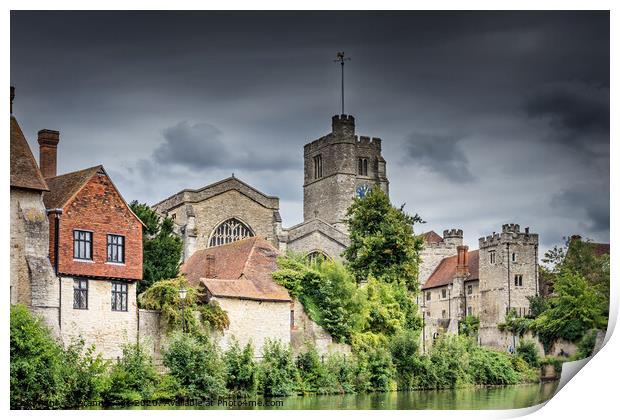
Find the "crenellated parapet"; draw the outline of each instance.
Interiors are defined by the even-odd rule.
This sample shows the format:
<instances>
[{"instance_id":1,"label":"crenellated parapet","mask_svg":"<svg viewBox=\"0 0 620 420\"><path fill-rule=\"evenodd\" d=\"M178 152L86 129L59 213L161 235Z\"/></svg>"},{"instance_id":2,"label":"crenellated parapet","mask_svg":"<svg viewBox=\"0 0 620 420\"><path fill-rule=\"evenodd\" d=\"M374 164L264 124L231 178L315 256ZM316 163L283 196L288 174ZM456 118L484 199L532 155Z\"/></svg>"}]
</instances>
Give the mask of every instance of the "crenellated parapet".
<instances>
[{"instance_id":1,"label":"crenellated parapet","mask_svg":"<svg viewBox=\"0 0 620 420\"><path fill-rule=\"evenodd\" d=\"M538 245L538 234L530 233L528 226L522 233L518 224L511 223L502 225L502 232L500 233L493 232L492 234L485 237L479 238L479 247L480 249L498 246L502 244L511 243L517 243L525 245Z\"/></svg>"}]
</instances>

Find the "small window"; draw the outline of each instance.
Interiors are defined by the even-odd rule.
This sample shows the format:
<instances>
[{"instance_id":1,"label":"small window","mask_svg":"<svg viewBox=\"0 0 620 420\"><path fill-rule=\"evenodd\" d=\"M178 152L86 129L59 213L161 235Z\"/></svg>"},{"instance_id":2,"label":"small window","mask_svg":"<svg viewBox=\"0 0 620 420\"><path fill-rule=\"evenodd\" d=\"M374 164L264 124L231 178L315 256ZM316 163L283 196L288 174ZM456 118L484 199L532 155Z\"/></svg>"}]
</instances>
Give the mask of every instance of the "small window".
<instances>
[{"instance_id":1,"label":"small window","mask_svg":"<svg viewBox=\"0 0 620 420\"><path fill-rule=\"evenodd\" d=\"M92 260L92 232L79 230L74 230L74 258L77 259L88 260Z\"/></svg>"},{"instance_id":2,"label":"small window","mask_svg":"<svg viewBox=\"0 0 620 420\"><path fill-rule=\"evenodd\" d=\"M367 176L368 174L368 159L366 158L358 158L358 175Z\"/></svg>"},{"instance_id":3,"label":"small window","mask_svg":"<svg viewBox=\"0 0 620 420\"><path fill-rule=\"evenodd\" d=\"M290 328L293 329L295 325L294 320L294 310L291 309L290 312Z\"/></svg>"},{"instance_id":4,"label":"small window","mask_svg":"<svg viewBox=\"0 0 620 420\"><path fill-rule=\"evenodd\" d=\"M111 234L107 234L107 262L124 263L125 261L124 240L124 236Z\"/></svg>"},{"instance_id":5,"label":"small window","mask_svg":"<svg viewBox=\"0 0 620 420\"><path fill-rule=\"evenodd\" d=\"M473 287L472 285L468 285L467 288L467 293L468 295L472 295L473 293Z\"/></svg>"},{"instance_id":6,"label":"small window","mask_svg":"<svg viewBox=\"0 0 620 420\"><path fill-rule=\"evenodd\" d=\"M127 311L127 303L128 287L127 283L117 282L112 282L112 290L111 303L112 311Z\"/></svg>"},{"instance_id":7,"label":"small window","mask_svg":"<svg viewBox=\"0 0 620 420\"><path fill-rule=\"evenodd\" d=\"M314 179L318 179L323 177L322 162L322 155L319 154L313 158L314 164Z\"/></svg>"},{"instance_id":8,"label":"small window","mask_svg":"<svg viewBox=\"0 0 620 420\"><path fill-rule=\"evenodd\" d=\"M176 218L176 213L174 213L170 216L172 220L175 220Z\"/></svg>"},{"instance_id":9,"label":"small window","mask_svg":"<svg viewBox=\"0 0 620 420\"><path fill-rule=\"evenodd\" d=\"M496 252L494 251L490 251L489 254L489 261L491 264L495 264L496 258Z\"/></svg>"},{"instance_id":10,"label":"small window","mask_svg":"<svg viewBox=\"0 0 620 420\"><path fill-rule=\"evenodd\" d=\"M447 294L447 293L446 289L442 289L441 292L441 296L444 300L446 298Z\"/></svg>"},{"instance_id":11,"label":"small window","mask_svg":"<svg viewBox=\"0 0 620 420\"><path fill-rule=\"evenodd\" d=\"M75 279L73 286L73 309L88 309L88 280L84 279Z\"/></svg>"},{"instance_id":12,"label":"small window","mask_svg":"<svg viewBox=\"0 0 620 420\"><path fill-rule=\"evenodd\" d=\"M444 310L446 309L442 310L442 318L445 319L446 319L446 310Z\"/></svg>"},{"instance_id":13,"label":"small window","mask_svg":"<svg viewBox=\"0 0 620 420\"><path fill-rule=\"evenodd\" d=\"M522 287L523 285L523 276L520 274L518 274L514 276L514 285L517 287Z\"/></svg>"},{"instance_id":14,"label":"small window","mask_svg":"<svg viewBox=\"0 0 620 420\"><path fill-rule=\"evenodd\" d=\"M428 311L427 310L426 315L429 319L431 317L431 313L432 312Z\"/></svg>"},{"instance_id":15,"label":"small window","mask_svg":"<svg viewBox=\"0 0 620 420\"><path fill-rule=\"evenodd\" d=\"M473 314L473 308L470 306L468 306L467 310L467 314L468 316L472 316Z\"/></svg>"},{"instance_id":16,"label":"small window","mask_svg":"<svg viewBox=\"0 0 620 420\"><path fill-rule=\"evenodd\" d=\"M426 293L426 300L429 301L431 300L431 292L429 291L427 292Z\"/></svg>"},{"instance_id":17,"label":"small window","mask_svg":"<svg viewBox=\"0 0 620 420\"><path fill-rule=\"evenodd\" d=\"M511 260L512 262L516 262L517 260L517 255L514 251L511 255Z\"/></svg>"}]
</instances>

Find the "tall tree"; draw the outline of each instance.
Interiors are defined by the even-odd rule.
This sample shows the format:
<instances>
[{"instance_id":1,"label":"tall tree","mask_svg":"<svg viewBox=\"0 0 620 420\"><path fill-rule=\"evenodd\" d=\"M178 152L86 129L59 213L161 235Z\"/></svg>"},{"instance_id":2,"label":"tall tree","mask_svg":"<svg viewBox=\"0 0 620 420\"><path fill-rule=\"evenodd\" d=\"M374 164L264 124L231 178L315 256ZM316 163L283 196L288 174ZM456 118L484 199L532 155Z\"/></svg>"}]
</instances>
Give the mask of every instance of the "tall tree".
<instances>
[{"instance_id":1,"label":"tall tree","mask_svg":"<svg viewBox=\"0 0 620 420\"><path fill-rule=\"evenodd\" d=\"M387 195L376 187L361 198L357 198L348 210L347 219L351 243L344 253L348 267L355 275L358 280L364 280L371 276L388 283L404 282L409 290L414 292L418 290L418 279L419 253L423 245L422 238L414 235L413 227L414 223L423 223L421 219L417 214L413 216L409 215L403 210L404 205L399 208L392 206Z\"/></svg>"},{"instance_id":2,"label":"tall tree","mask_svg":"<svg viewBox=\"0 0 620 420\"><path fill-rule=\"evenodd\" d=\"M142 221L146 225L143 229L143 277L142 281L138 282L138 293L141 293L154 283L160 280L176 278L179 273L179 266L183 247L181 239L173 233L173 221L169 218L162 218L151 208L146 204L139 203L133 200L130 204L131 209Z\"/></svg>"}]
</instances>

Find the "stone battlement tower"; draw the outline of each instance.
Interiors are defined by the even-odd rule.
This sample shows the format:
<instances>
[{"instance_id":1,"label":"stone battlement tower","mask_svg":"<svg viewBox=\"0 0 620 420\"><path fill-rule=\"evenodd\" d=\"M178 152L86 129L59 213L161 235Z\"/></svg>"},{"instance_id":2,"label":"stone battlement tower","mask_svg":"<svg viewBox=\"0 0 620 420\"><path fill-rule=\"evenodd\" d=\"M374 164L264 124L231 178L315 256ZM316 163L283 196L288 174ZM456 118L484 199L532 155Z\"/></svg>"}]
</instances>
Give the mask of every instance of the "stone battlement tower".
<instances>
[{"instance_id":1,"label":"stone battlement tower","mask_svg":"<svg viewBox=\"0 0 620 420\"><path fill-rule=\"evenodd\" d=\"M531 233L527 227L521 232L519 224L503 224L501 233L496 233L479 239L479 253L480 305L482 309L480 316L480 336L481 344L494 346L498 348L504 347L506 343L499 342L500 337L497 332L497 325L505 321L505 316L509 310L514 309L519 316L526 316L530 310L528 297L538 295L538 234Z\"/></svg>"},{"instance_id":2,"label":"stone battlement tower","mask_svg":"<svg viewBox=\"0 0 620 420\"><path fill-rule=\"evenodd\" d=\"M304 222L310 221L315 218L319 218L341 230L347 232L344 220L347 210L356 196L361 196L375 186L379 186L384 193L389 194L386 170L386 163L381 154L381 139L355 135L355 118L350 115L334 115L332 119L332 132L304 146Z\"/></svg>"}]
</instances>

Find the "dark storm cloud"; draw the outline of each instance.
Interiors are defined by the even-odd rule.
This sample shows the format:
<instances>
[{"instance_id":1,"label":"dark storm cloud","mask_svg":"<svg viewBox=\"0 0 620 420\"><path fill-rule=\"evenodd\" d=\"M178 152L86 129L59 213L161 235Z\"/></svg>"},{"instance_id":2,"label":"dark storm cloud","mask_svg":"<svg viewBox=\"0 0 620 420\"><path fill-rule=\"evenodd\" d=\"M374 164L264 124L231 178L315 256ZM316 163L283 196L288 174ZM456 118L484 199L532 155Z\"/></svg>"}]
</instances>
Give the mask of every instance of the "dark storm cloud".
<instances>
[{"instance_id":1,"label":"dark storm cloud","mask_svg":"<svg viewBox=\"0 0 620 420\"><path fill-rule=\"evenodd\" d=\"M40 128L60 129L59 173L103 163L126 198L154 203L181 189L200 187L234 174L268 194L279 196L285 227L301 221L303 144L329 132L331 115L339 112L339 67L332 61L336 51L343 50L353 58L345 67L347 113L356 115L357 134L382 137L393 202L409 202L410 211L425 215L425 229L463 228L470 245L506 222L519 222L541 233L541 247L561 241L561 234L578 233L603 241L610 238L604 209L609 197L609 152L609 12L128 12L43 12L15 11L11 13L11 83L17 87L15 113L36 154L36 130Z\"/></svg>"},{"instance_id":2,"label":"dark storm cloud","mask_svg":"<svg viewBox=\"0 0 620 420\"><path fill-rule=\"evenodd\" d=\"M525 109L528 115L533 118L548 118L551 124L561 133L570 133L575 135L567 138L580 140L580 136L586 136L588 141L594 141L598 140L608 142L607 136L598 136L599 133L608 134L610 126L609 93L609 87L589 85L581 82L561 82L543 86L529 96L525 104Z\"/></svg>"},{"instance_id":3,"label":"dark storm cloud","mask_svg":"<svg viewBox=\"0 0 620 420\"><path fill-rule=\"evenodd\" d=\"M441 177L444 177L453 182L459 183L470 182L475 179L471 172L468 165L468 160L462 146L463 137L452 135L438 135L423 133L415 133L409 136L408 140L405 144L405 151L406 157L401 162L411 165L411 164L417 164L422 166Z\"/></svg>"}]
</instances>

